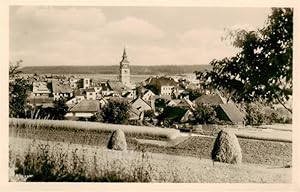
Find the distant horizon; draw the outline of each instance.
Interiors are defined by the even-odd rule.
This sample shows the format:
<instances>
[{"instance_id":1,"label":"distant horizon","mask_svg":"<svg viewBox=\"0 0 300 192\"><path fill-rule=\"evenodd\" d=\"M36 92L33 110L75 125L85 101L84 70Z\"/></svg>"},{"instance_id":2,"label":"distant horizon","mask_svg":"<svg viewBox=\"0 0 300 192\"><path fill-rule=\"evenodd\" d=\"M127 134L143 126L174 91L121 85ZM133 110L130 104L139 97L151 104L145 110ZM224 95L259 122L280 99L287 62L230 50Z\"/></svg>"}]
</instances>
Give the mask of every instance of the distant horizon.
<instances>
[{"instance_id":1,"label":"distant horizon","mask_svg":"<svg viewBox=\"0 0 300 192\"><path fill-rule=\"evenodd\" d=\"M119 74L119 65L105 65L83 66L70 66L64 65L66 66L25 66L21 68L22 72L25 74L35 74L33 73L42 74ZM161 74L159 73L168 74L176 74L193 73L196 71L211 70L211 65L155 65L131 65L130 70L131 74L139 75L140 74Z\"/></svg>"},{"instance_id":2,"label":"distant horizon","mask_svg":"<svg viewBox=\"0 0 300 192\"><path fill-rule=\"evenodd\" d=\"M28 67L68 67L72 66L73 67L100 67L119 66L118 64L106 65L107 64L103 65L53 65L49 66L41 65L30 65L22 66L21 64L21 68ZM142 64L131 64L128 66L142 66L149 67L168 66L208 66L211 64L160 64L148 64L146 65Z\"/></svg>"}]
</instances>

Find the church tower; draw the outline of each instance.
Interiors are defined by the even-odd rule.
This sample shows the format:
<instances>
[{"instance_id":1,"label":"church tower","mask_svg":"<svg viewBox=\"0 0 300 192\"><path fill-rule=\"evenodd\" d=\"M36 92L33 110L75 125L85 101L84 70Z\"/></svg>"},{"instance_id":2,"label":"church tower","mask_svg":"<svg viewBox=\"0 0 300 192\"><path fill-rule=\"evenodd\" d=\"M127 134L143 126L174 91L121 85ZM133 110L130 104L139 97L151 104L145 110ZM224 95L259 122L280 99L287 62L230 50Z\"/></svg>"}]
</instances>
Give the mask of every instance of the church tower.
<instances>
[{"instance_id":1,"label":"church tower","mask_svg":"<svg viewBox=\"0 0 300 192\"><path fill-rule=\"evenodd\" d=\"M130 84L130 74L129 61L127 60L126 49L124 48L122 59L120 63L120 73L119 78L120 82L127 86L130 86L131 82Z\"/></svg>"}]
</instances>

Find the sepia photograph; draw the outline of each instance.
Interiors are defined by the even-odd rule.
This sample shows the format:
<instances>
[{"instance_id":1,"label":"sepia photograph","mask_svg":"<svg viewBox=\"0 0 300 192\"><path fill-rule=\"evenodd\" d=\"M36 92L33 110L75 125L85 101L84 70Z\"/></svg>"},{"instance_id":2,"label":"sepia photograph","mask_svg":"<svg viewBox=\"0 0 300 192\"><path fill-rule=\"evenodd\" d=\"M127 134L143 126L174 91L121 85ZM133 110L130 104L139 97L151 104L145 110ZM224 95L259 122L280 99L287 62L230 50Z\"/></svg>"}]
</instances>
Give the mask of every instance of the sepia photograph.
<instances>
[{"instance_id":1,"label":"sepia photograph","mask_svg":"<svg viewBox=\"0 0 300 192\"><path fill-rule=\"evenodd\" d=\"M141 6L9 5L9 64L8 97L9 101L8 122L8 183L39 182L140 183L234 183L292 184L293 167L293 55L294 7L251 7Z\"/></svg>"}]
</instances>

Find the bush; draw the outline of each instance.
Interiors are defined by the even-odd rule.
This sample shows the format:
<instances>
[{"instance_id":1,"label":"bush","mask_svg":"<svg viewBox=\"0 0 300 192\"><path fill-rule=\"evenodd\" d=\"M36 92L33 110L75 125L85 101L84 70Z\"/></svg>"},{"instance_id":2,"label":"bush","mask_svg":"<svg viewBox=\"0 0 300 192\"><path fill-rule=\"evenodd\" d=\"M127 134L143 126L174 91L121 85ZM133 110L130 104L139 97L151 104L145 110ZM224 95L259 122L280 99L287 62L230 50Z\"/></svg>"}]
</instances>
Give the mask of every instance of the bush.
<instances>
[{"instance_id":1,"label":"bush","mask_svg":"<svg viewBox=\"0 0 300 192\"><path fill-rule=\"evenodd\" d=\"M113 132L108 143L108 149L119 150L127 150L127 145L125 135L123 131L119 129L117 129L117 130Z\"/></svg>"},{"instance_id":2,"label":"bush","mask_svg":"<svg viewBox=\"0 0 300 192\"><path fill-rule=\"evenodd\" d=\"M202 104L198 104L193 111L194 119L195 117L195 123L198 124L213 124L217 122L218 121L216 111L215 113L215 108L212 106L210 106Z\"/></svg>"},{"instance_id":3,"label":"bush","mask_svg":"<svg viewBox=\"0 0 300 192\"><path fill-rule=\"evenodd\" d=\"M216 161L222 162L224 163L237 164L242 162L242 152L237 138L234 133L227 131L221 130L218 134L218 135L215 141L213 149L211 155L213 160Z\"/></svg>"},{"instance_id":4,"label":"bush","mask_svg":"<svg viewBox=\"0 0 300 192\"><path fill-rule=\"evenodd\" d=\"M256 126L264 124L281 123L291 123L292 119L292 117L291 113L287 110L283 108L274 109L274 108L267 106L257 102L253 103L249 103L245 105L245 110L246 114L245 119L246 117L246 125L254 125Z\"/></svg>"},{"instance_id":5,"label":"bush","mask_svg":"<svg viewBox=\"0 0 300 192\"><path fill-rule=\"evenodd\" d=\"M260 125L264 123L268 123L269 119L269 118L265 113L263 109L264 109L264 106L258 103L249 103L245 105L245 109L246 115L245 114L246 125Z\"/></svg>"}]
</instances>

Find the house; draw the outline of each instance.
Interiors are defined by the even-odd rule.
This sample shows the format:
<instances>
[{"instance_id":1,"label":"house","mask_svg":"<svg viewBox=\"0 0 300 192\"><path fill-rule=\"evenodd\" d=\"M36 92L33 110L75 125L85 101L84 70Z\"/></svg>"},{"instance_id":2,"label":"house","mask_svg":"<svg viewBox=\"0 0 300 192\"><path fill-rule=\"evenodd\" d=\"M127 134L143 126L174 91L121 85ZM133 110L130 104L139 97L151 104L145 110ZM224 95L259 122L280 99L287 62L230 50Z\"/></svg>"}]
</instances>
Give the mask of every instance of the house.
<instances>
[{"instance_id":1,"label":"house","mask_svg":"<svg viewBox=\"0 0 300 192\"><path fill-rule=\"evenodd\" d=\"M186 98L182 98L184 99L181 99L177 105L179 107L185 108L188 109L193 109L194 108L194 104L188 99Z\"/></svg>"},{"instance_id":2,"label":"house","mask_svg":"<svg viewBox=\"0 0 300 192\"><path fill-rule=\"evenodd\" d=\"M160 96L166 96L170 98L171 98L172 95L174 91L174 87L177 86L178 83L172 78L171 77L167 77L163 76L164 77L152 77L146 80L147 83L148 81L148 85L151 86L155 87L155 88Z\"/></svg>"},{"instance_id":3,"label":"house","mask_svg":"<svg viewBox=\"0 0 300 192\"><path fill-rule=\"evenodd\" d=\"M166 107L161 116L163 117L163 121L166 121L172 124L175 123L183 123L193 119L193 112L192 114L191 110L179 107Z\"/></svg>"},{"instance_id":4,"label":"house","mask_svg":"<svg viewBox=\"0 0 300 192\"><path fill-rule=\"evenodd\" d=\"M135 94L134 89L133 91L129 91L122 94L122 97L132 99L134 98Z\"/></svg>"},{"instance_id":5,"label":"house","mask_svg":"<svg viewBox=\"0 0 300 192\"><path fill-rule=\"evenodd\" d=\"M70 86L69 84L63 84L57 81L58 80L53 80L52 83L52 89L54 100L57 100L62 97L65 98L69 99L69 98L73 97L73 90Z\"/></svg>"},{"instance_id":6,"label":"house","mask_svg":"<svg viewBox=\"0 0 300 192\"><path fill-rule=\"evenodd\" d=\"M129 112L129 120L142 120L143 118L143 116L144 112L142 111L137 110L139 109L131 108Z\"/></svg>"},{"instance_id":7,"label":"house","mask_svg":"<svg viewBox=\"0 0 300 192\"><path fill-rule=\"evenodd\" d=\"M155 96L155 94L150 90L145 90L143 93L142 99L146 101L151 100L151 98Z\"/></svg>"},{"instance_id":8,"label":"house","mask_svg":"<svg viewBox=\"0 0 300 192\"><path fill-rule=\"evenodd\" d=\"M27 104L33 107L42 106L44 108L52 107L54 106L53 101L54 101L52 97L30 97L26 100L27 102Z\"/></svg>"},{"instance_id":9,"label":"house","mask_svg":"<svg viewBox=\"0 0 300 192\"><path fill-rule=\"evenodd\" d=\"M140 111L134 108L131 108L129 112L129 122L131 122L131 124L142 125L142 122L144 118L144 112L142 111Z\"/></svg>"},{"instance_id":10,"label":"house","mask_svg":"<svg viewBox=\"0 0 300 192\"><path fill-rule=\"evenodd\" d=\"M132 99L136 97L136 90L130 88L119 81L109 81L111 80L107 81L107 86L109 87L111 95L114 96L119 96L126 97Z\"/></svg>"},{"instance_id":11,"label":"house","mask_svg":"<svg viewBox=\"0 0 300 192\"><path fill-rule=\"evenodd\" d=\"M78 103L84 100L85 100L85 95L75 94L75 97L72 98L66 102L66 105L70 108L77 104Z\"/></svg>"},{"instance_id":12,"label":"house","mask_svg":"<svg viewBox=\"0 0 300 192\"><path fill-rule=\"evenodd\" d=\"M89 100L96 100L97 93L96 92L94 88L90 88L86 89L86 99Z\"/></svg>"},{"instance_id":13,"label":"house","mask_svg":"<svg viewBox=\"0 0 300 192\"><path fill-rule=\"evenodd\" d=\"M107 103L108 105L108 100L106 98L101 98L99 101L101 110Z\"/></svg>"},{"instance_id":14,"label":"house","mask_svg":"<svg viewBox=\"0 0 300 192\"><path fill-rule=\"evenodd\" d=\"M244 124L244 116L239 110L236 106L235 104L231 103L226 103L224 104L220 104L216 109L217 117L221 120L232 122L233 124L237 124L241 125Z\"/></svg>"},{"instance_id":15,"label":"house","mask_svg":"<svg viewBox=\"0 0 300 192\"><path fill-rule=\"evenodd\" d=\"M83 81L83 88L86 89L90 88L91 84L92 84L92 80L89 78L84 78Z\"/></svg>"},{"instance_id":16,"label":"house","mask_svg":"<svg viewBox=\"0 0 300 192\"><path fill-rule=\"evenodd\" d=\"M136 99L132 101L132 107L139 110L140 111L152 110L151 104L145 101L140 97L136 98Z\"/></svg>"},{"instance_id":17,"label":"house","mask_svg":"<svg viewBox=\"0 0 300 192\"><path fill-rule=\"evenodd\" d=\"M193 118L194 117L192 112L190 111L192 110L186 110L186 112L182 115L180 119L180 123L186 122L192 120Z\"/></svg>"},{"instance_id":18,"label":"house","mask_svg":"<svg viewBox=\"0 0 300 192\"><path fill-rule=\"evenodd\" d=\"M111 80L107 81L107 84L111 90L120 94L121 96L123 92L126 92L130 90L130 88L126 86L122 83L118 81L109 81Z\"/></svg>"},{"instance_id":19,"label":"house","mask_svg":"<svg viewBox=\"0 0 300 192\"><path fill-rule=\"evenodd\" d=\"M208 94L210 95L203 95L199 97L193 101L195 105L205 104L208 105L212 105L216 106L222 104L224 104L224 102L220 96L218 95Z\"/></svg>"},{"instance_id":20,"label":"house","mask_svg":"<svg viewBox=\"0 0 300 192\"><path fill-rule=\"evenodd\" d=\"M32 95L35 97L49 97L50 93L51 93L47 86L47 82L33 82L33 88Z\"/></svg>"},{"instance_id":21,"label":"house","mask_svg":"<svg viewBox=\"0 0 300 192\"><path fill-rule=\"evenodd\" d=\"M69 78L70 86L72 89L78 88L78 85L79 79L75 78L75 76L72 76Z\"/></svg>"},{"instance_id":22,"label":"house","mask_svg":"<svg viewBox=\"0 0 300 192\"><path fill-rule=\"evenodd\" d=\"M113 94L113 92L111 88L109 87L107 82L102 82L104 83L100 83L101 89L101 93L103 97L108 96L112 94Z\"/></svg>"},{"instance_id":23,"label":"house","mask_svg":"<svg viewBox=\"0 0 300 192\"><path fill-rule=\"evenodd\" d=\"M174 99L170 100L167 104L167 106L169 106L173 107L178 105L179 104L181 100L179 99Z\"/></svg>"},{"instance_id":24,"label":"house","mask_svg":"<svg viewBox=\"0 0 300 192\"><path fill-rule=\"evenodd\" d=\"M66 118L76 120L80 118L86 118L86 119L90 118L98 112L99 112L100 108L100 104L99 101L95 100L84 100L80 102L76 104L76 105L69 109L69 111L65 116Z\"/></svg>"},{"instance_id":25,"label":"house","mask_svg":"<svg viewBox=\"0 0 300 192\"><path fill-rule=\"evenodd\" d=\"M173 92L175 97L178 98L185 90L184 86L180 84L176 84L178 85L174 86L174 88Z\"/></svg>"},{"instance_id":26,"label":"house","mask_svg":"<svg viewBox=\"0 0 300 192\"><path fill-rule=\"evenodd\" d=\"M97 95L101 93L102 89L102 84L105 84L106 82L102 80L103 81L99 80L93 80L93 81L91 85L92 88L94 88L97 94Z\"/></svg>"}]
</instances>

